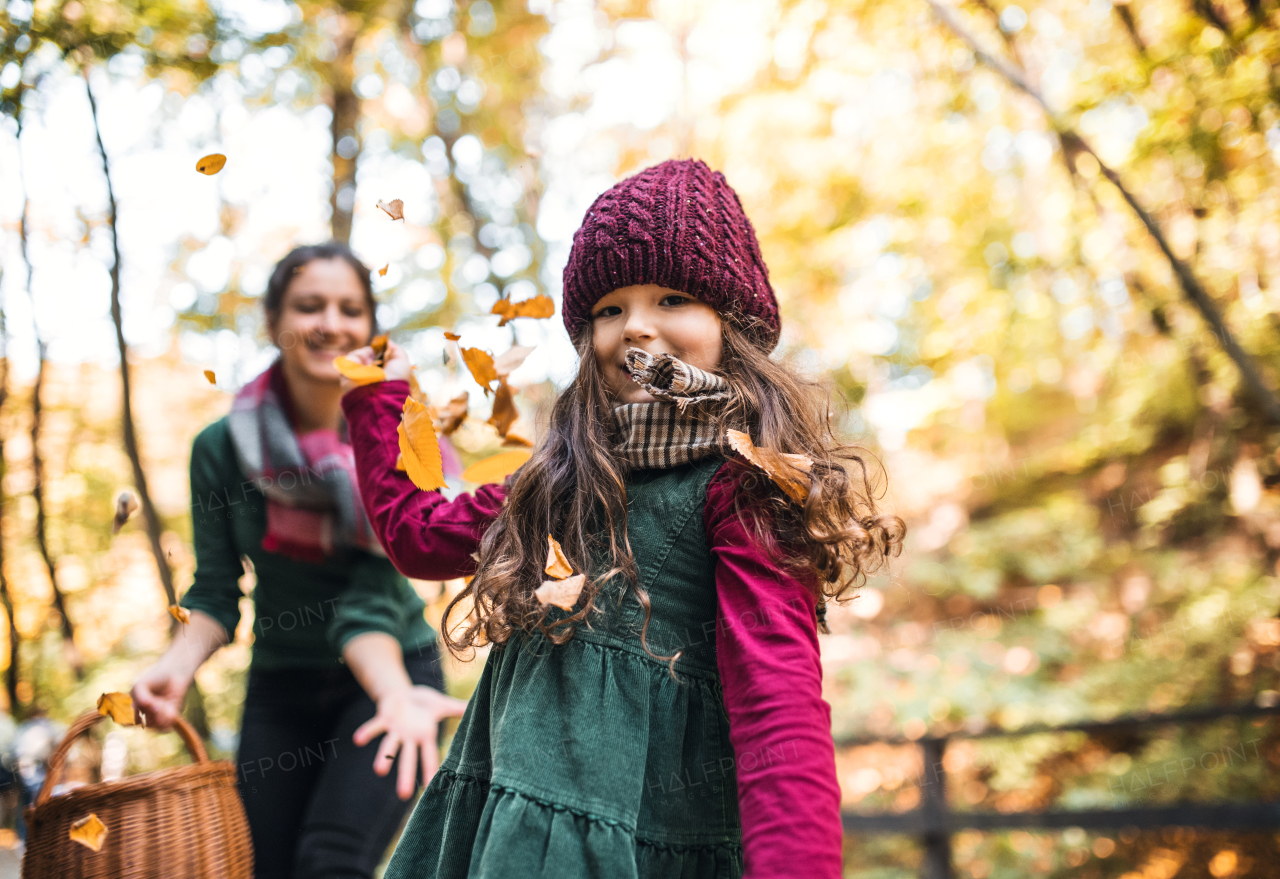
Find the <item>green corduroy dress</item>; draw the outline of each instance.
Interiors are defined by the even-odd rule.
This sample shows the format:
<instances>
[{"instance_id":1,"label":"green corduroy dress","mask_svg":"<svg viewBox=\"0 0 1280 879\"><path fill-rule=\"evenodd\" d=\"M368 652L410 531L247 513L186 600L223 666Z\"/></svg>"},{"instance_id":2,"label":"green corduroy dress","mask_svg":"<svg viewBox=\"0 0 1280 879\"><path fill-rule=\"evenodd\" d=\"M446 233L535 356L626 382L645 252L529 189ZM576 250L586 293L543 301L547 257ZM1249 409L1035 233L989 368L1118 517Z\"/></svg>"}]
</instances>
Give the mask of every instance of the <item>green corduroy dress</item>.
<instances>
[{"instance_id":1,"label":"green corduroy dress","mask_svg":"<svg viewBox=\"0 0 1280 879\"><path fill-rule=\"evenodd\" d=\"M713 562L704 533L703 514L708 483L724 459L714 458L667 470L638 473L628 485L628 536L652 609L646 642L661 657L681 652L674 666L645 654L639 635L644 613L634 595L624 597L616 579L605 586L605 615L558 647L538 633L492 650L447 757L413 813L386 872L386 879L508 879L512 877L643 879L737 879L743 871L736 777L715 652L716 594Z\"/></svg>"}]
</instances>

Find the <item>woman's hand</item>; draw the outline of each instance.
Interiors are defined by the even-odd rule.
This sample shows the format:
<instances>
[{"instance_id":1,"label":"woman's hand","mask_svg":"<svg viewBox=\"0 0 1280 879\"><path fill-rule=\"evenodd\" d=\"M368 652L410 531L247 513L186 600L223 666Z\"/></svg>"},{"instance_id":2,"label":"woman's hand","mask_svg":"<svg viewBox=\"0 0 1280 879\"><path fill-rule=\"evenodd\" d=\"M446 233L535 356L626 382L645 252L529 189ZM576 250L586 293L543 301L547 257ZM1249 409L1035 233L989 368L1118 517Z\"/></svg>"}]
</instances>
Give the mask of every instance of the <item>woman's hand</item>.
<instances>
[{"instance_id":1,"label":"woman's hand","mask_svg":"<svg viewBox=\"0 0 1280 879\"><path fill-rule=\"evenodd\" d=\"M408 380L412 369L412 364L405 350L396 343L388 341L383 362L383 368L387 380ZM349 359L363 365L373 365L377 359L371 346L365 346L346 355ZM345 394L359 385L344 376L341 379L341 392Z\"/></svg>"},{"instance_id":2,"label":"woman's hand","mask_svg":"<svg viewBox=\"0 0 1280 879\"><path fill-rule=\"evenodd\" d=\"M382 733L383 738L374 761L374 771L381 776L388 774L398 751L400 757L397 778L397 794L402 799L409 799L415 791L417 768L421 764L423 785L428 784L438 767L437 727L440 720L449 717L460 717L465 711L467 703L425 686L410 686L391 691L378 700L376 715L356 730L352 740L361 748Z\"/></svg>"},{"instance_id":3,"label":"woman's hand","mask_svg":"<svg viewBox=\"0 0 1280 879\"><path fill-rule=\"evenodd\" d=\"M176 667L166 656L148 669L136 680L131 692L136 715L143 725L162 731L170 729L181 712L184 699L194 676Z\"/></svg>"}]
</instances>

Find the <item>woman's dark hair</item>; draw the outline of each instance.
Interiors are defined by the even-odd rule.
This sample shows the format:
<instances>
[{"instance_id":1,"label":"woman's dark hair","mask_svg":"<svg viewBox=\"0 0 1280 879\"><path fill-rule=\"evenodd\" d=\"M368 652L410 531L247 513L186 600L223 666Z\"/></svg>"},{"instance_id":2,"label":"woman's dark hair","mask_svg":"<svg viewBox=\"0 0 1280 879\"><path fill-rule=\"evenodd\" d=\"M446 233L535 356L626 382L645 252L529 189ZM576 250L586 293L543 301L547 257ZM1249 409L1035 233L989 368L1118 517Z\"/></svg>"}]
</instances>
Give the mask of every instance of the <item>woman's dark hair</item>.
<instances>
[{"instance_id":1,"label":"woman's dark hair","mask_svg":"<svg viewBox=\"0 0 1280 879\"><path fill-rule=\"evenodd\" d=\"M635 563L625 537L627 464L612 451L619 438L610 411L614 404L598 366L589 323L575 338L580 359L579 374L553 405L547 439L510 479L503 509L481 540L476 574L446 609L441 627L444 643L456 655L486 643L502 644L518 633L540 630L555 643L564 643L595 611L601 583L618 573L625 578L648 614L648 597L638 583ZM748 432L757 446L809 457L813 463L808 475L808 497L802 505L793 502L770 480L749 470L738 483L734 508L755 541L810 589L815 598L841 599L900 551L906 527L901 519L878 510L880 468L863 449L839 440L832 422L829 389L768 356L741 328L726 320L722 326L724 350L717 372L732 386L733 400L714 416L721 437L729 427ZM533 595L543 578L548 533L557 537L575 568L586 569L586 559L601 559L608 570L585 583L580 610L547 624L547 609ZM467 616L454 628L448 618L460 608Z\"/></svg>"},{"instance_id":2,"label":"woman's dark hair","mask_svg":"<svg viewBox=\"0 0 1280 879\"><path fill-rule=\"evenodd\" d=\"M337 242L330 242L322 244L297 246L276 264L269 279L264 300L264 309L269 319L280 311L283 304L286 291L296 272L306 265L317 260L342 260L352 268L360 282L370 310L372 325L371 337L377 334L376 302L373 295L370 269L358 258L348 246Z\"/></svg>"}]
</instances>

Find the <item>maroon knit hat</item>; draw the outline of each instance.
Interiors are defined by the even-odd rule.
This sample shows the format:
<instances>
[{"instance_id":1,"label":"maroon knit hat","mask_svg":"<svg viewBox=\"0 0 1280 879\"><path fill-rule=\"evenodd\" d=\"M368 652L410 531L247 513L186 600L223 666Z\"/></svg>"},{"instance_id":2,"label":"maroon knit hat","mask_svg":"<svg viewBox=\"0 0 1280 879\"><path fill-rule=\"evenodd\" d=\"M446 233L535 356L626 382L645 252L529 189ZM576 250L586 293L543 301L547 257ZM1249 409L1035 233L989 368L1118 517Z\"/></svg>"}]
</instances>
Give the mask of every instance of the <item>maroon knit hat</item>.
<instances>
[{"instance_id":1,"label":"maroon knit hat","mask_svg":"<svg viewBox=\"0 0 1280 879\"><path fill-rule=\"evenodd\" d=\"M618 288L652 283L695 296L745 331L751 339L769 352L777 345L781 318L754 230L739 199L722 174L696 159L668 160L617 183L594 201L575 237L563 278L562 317L571 337L590 319L590 310L601 297Z\"/></svg>"}]
</instances>

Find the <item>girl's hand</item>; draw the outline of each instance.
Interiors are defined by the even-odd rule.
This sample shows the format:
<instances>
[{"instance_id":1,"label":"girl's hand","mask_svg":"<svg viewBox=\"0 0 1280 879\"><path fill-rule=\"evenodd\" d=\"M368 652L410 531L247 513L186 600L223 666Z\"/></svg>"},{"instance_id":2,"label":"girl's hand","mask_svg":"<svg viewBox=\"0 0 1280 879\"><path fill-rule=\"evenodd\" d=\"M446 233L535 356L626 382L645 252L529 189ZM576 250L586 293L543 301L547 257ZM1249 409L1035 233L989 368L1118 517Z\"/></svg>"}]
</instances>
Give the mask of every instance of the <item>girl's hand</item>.
<instances>
[{"instance_id":1,"label":"girl's hand","mask_svg":"<svg viewBox=\"0 0 1280 879\"><path fill-rule=\"evenodd\" d=\"M468 704L427 686L412 686L391 691L378 700L376 715L356 730L353 739L356 745L363 747L380 734L384 735L373 764L376 774L383 776L389 773L398 751L400 756L397 780L397 795L405 801L414 794L418 764L421 764L423 785L428 784L438 767L437 727L440 720L449 717L461 717Z\"/></svg>"},{"instance_id":2,"label":"girl's hand","mask_svg":"<svg viewBox=\"0 0 1280 879\"><path fill-rule=\"evenodd\" d=\"M386 380L408 380L412 369L412 364L405 350L396 343L388 341L383 363ZM365 346L346 355L350 359L362 365L371 365L375 363L376 357L371 346ZM345 376L340 379L341 392L345 394L358 386Z\"/></svg>"},{"instance_id":3,"label":"girl's hand","mask_svg":"<svg viewBox=\"0 0 1280 879\"><path fill-rule=\"evenodd\" d=\"M181 710L186 693L192 682L192 676L174 667L171 663L162 659L141 674L131 691L137 717L145 726L162 731L170 729Z\"/></svg>"}]
</instances>

